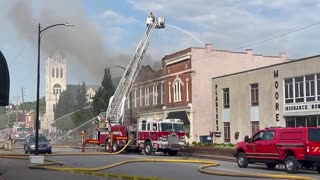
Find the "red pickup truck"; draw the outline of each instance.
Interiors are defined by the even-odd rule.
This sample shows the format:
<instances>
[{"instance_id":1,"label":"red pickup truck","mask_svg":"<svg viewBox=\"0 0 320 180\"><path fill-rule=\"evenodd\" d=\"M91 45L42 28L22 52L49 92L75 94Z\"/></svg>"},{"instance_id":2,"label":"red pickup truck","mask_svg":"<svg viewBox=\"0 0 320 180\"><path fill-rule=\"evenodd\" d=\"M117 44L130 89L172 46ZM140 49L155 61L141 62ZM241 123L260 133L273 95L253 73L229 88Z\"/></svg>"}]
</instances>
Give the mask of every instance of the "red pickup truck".
<instances>
[{"instance_id":1,"label":"red pickup truck","mask_svg":"<svg viewBox=\"0 0 320 180\"><path fill-rule=\"evenodd\" d=\"M298 127L296 128L267 128L259 131L251 138L245 135L245 140L241 142L237 143L235 151L233 155L237 160L238 166L241 168L246 168L248 164L252 164L256 162L265 163L267 168L271 169L275 168L279 164L283 164L284 162L286 173L296 173L301 166L307 168L316 167L316 169L320 174L320 128L310 127Z\"/></svg>"}]
</instances>

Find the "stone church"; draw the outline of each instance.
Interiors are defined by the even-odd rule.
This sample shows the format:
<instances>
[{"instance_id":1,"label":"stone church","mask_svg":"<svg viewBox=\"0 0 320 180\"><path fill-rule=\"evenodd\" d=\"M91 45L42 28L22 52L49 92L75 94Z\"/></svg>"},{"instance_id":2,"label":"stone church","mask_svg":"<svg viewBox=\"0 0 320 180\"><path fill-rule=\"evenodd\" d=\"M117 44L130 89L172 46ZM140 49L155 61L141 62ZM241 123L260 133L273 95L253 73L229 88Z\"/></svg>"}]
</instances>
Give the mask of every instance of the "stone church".
<instances>
[{"instance_id":1,"label":"stone church","mask_svg":"<svg viewBox=\"0 0 320 180\"><path fill-rule=\"evenodd\" d=\"M43 118L41 118L41 132L44 133L55 132L55 128L52 125L54 118L54 112L59 99L62 92L68 90L74 91L75 93L79 85L75 85L67 84L67 71L66 60L64 56L57 50L52 57L48 57L46 61L46 65L45 88L45 94L46 108L46 112ZM91 101L99 87L99 85L86 85L87 89L87 97L88 101ZM80 81L79 84L83 84Z\"/></svg>"}]
</instances>

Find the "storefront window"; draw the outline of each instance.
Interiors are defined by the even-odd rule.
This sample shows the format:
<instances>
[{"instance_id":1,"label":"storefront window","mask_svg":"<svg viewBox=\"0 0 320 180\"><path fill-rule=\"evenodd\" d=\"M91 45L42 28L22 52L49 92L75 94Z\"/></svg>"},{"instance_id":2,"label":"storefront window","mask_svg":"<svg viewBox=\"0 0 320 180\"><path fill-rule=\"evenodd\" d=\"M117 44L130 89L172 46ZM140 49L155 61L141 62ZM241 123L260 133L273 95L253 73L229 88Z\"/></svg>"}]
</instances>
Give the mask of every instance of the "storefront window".
<instances>
[{"instance_id":1,"label":"storefront window","mask_svg":"<svg viewBox=\"0 0 320 180\"><path fill-rule=\"evenodd\" d=\"M296 127L306 127L306 117L296 117Z\"/></svg>"},{"instance_id":2,"label":"storefront window","mask_svg":"<svg viewBox=\"0 0 320 180\"><path fill-rule=\"evenodd\" d=\"M310 127L317 127L317 117L315 116L311 116L306 118L307 120L307 126Z\"/></svg>"},{"instance_id":3,"label":"storefront window","mask_svg":"<svg viewBox=\"0 0 320 180\"><path fill-rule=\"evenodd\" d=\"M286 127L295 127L295 118L293 117L294 118L290 117L288 118L286 118Z\"/></svg>"}]
</instances>

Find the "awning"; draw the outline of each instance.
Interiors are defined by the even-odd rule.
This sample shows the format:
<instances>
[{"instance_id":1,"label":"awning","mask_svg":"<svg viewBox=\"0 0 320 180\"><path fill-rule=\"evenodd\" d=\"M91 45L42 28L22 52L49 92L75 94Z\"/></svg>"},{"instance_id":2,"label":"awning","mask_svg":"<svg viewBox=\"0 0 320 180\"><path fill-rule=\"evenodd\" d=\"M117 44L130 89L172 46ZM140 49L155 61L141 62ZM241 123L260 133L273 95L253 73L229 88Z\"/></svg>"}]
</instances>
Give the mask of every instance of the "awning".
<instances>
[{"instance_id":1,"label":"awning","mask_svg":"<svg viewBox=\"0 0 320 180\"><path fill-rule=\"evenodd\" d=\"M10 81L9 72L6 60L4 56L0 50L0 106L5 106L9 105L9 99L10 85Z\"/></svg>"},{"instance_id":2,"label":"awning","mask_svg":"<svg viewBox=\"0 0 320 180\"><path fill-rule=\"evenodd\" d=\"M184 125L190 125L190 122L188 117L186 111L178 111L174 112L169 112L166 118L167 119L179 119L183 121L184 123Z\"/></svg>"}]
</instances>

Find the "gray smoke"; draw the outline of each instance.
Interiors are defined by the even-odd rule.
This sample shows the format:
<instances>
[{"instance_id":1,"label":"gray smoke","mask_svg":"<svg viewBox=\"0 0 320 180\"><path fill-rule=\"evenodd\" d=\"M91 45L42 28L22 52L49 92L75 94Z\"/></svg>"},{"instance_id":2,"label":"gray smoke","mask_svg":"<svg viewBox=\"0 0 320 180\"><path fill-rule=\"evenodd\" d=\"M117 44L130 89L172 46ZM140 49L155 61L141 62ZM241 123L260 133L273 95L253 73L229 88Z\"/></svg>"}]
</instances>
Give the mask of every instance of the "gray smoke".
<instances>
[{"instance_id":1,"label":"gray smoke","mask_svg":"<svg viewBox=\"0 0 320 180\"><path fill-rule=\"evenodd\" d=\"M118 53L112 52L112 47L107 46L108 36L112 36L112 34L103 34L102 30L98 24L88 17L84 8L80 1L50 0L41 1L40 7L40 12L33 12L31 1L19 0L14 0L7 14L10 21L13 22L19 34L23 38L30 38L30 34L33 34L35 38L32 44L36 49L37 47L37 26L40 21L42 29L50 25L58 23L71 23L76 26L67 27L61 26L53 28L42 33L41 46L42 55L51 56L58 50L63 54L67 56L67 60L69 64L78 63L82 65L92 78L98 79L100 80L103 76L104 71L103 70L106 66L110 67L115 66L126 66L132 57L133 52ZM143 64L155 64L151 57L146 55ZM119 76L124 71L120 69L111 72L114 72Z\"/></svg>"},{"instance_id":2,"label":"gray smoke","mask_svg":"<svg viewBox=\"0 0 320 180\"><path fill-rule=\"evenodd\" d=\"M71 23L76 25L72 27L63 27L65 26L56 27L42 33L41 47L42 53L48 56L52 55L57 49L67 56L69 63L79 63L83 65L93 78L101 79L103 74L103 69L107 66L114 66L118 65L122 66L126 66L132 56L133 51L120 54L112 52L111 47L107 47L107 43L105 41L108 37L103 35L103 33L98 24L96 24L90 19L88 17L80 2L81 1L49 0L41 1L41 8L40 12L33 12L31 1L21 0L14 0L7 16L14 24L19 34L24 38L30 38L31 33L36 31L37 25L40 21L42 28L43 28L56 23ZM37 46L37 38L34 39L33 44L36 49ZM143 61L148 62L152 62L152 61L150 56Z\"/></svg>"}]
</instances>

